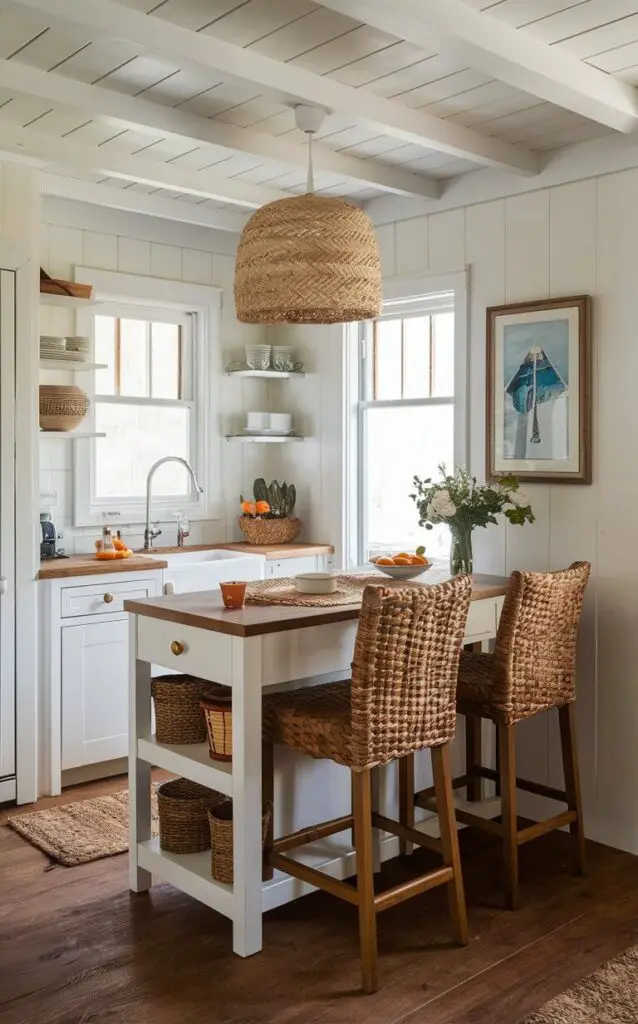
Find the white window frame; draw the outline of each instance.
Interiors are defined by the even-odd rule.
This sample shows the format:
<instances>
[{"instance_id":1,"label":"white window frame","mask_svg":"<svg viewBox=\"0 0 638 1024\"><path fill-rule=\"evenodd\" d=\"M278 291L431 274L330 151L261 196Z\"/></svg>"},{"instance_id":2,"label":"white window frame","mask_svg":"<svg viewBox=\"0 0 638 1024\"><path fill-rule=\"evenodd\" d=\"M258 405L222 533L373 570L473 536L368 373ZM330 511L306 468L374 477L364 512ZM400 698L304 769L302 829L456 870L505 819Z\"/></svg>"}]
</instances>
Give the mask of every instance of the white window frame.
<instances>
[{"instance_id":1,"label":"white window frame","mask_svg":"<svg viewBox=\"0 0 638 1024\"><path fill-rule=\"evenodd\" d=\"M221 519L221 435L219 426L217 382L221 368L220 331L221 289L154 278L93 269L76 266L75 279L94 286L95 307L77 313L77 328L79 332L93 335L94 315L126 315L126 308L153 312L159 321L164 314L169 321L175 314L192 316L190 347L192 363L193 434L191 447L193 468L203 488L203 493L153 500L152 519L170 523L177 507L193 520ZM96 438L78 441L74 446L74 526L79 527L101 525L105 520L128 525L145 522L145 497L95 501L94 474L96 459ZM94 431L95 374L91 372L88 392L92 403L87 422L87 430Z\"/></svg>"},{"instance_id":2,"label":"white window frame","mask_svg":"<svg viewBox=\"0 0 638 1024\"><path fill-rule=\"evenodd\" d=\"M454 467L466 465L468 450L468 397L467 384L468 362L468 271L451 273L428 275L420 278L400 279L384 282L383 310L380 319L447 310L454 311L454 395L449 397L415 398L387 400L375 400L361 397L371 379L372 321L363 322L346 330L347 367L346 372L346 421L345 454L347 487L344 514L344 538L345 564L351 566L364 564L367 558L364 542L367 532L365 500L365 440L364 415L367 408L413 407L453 403L454 412Z\"/></svg>"}]
</instances>

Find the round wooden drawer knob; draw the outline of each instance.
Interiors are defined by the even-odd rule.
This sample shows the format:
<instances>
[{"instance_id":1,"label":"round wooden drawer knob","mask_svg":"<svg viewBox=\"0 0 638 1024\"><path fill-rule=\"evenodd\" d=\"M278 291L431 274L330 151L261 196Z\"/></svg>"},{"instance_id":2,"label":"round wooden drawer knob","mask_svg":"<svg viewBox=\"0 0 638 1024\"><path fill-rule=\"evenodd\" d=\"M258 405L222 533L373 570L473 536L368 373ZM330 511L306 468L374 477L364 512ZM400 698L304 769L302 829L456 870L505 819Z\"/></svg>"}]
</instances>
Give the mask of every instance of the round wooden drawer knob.
<instances>
[{"instance_id":1,"label":"round wooden drawer knob","mask_svg":"<svg viewBox=\"0 0 638 1024\"><path fill-rule=\"evenodd\" d=\"M104 602L108 604L113 602L114 599L113 594L109 593L105 593L103 597Z\"/></svg>"},{"instance_id":2,"label":"round wooden drawer knob","mask_svg":"<svg viewBox=\"0 0 638 1024\"><path fill-rule=\"evenodd\" d=\"M180 655L184 653L185 647L184 643L180 641L173 641L171 644L171 649L172 653L176 656Z\"/></svg>"}]
</instances>

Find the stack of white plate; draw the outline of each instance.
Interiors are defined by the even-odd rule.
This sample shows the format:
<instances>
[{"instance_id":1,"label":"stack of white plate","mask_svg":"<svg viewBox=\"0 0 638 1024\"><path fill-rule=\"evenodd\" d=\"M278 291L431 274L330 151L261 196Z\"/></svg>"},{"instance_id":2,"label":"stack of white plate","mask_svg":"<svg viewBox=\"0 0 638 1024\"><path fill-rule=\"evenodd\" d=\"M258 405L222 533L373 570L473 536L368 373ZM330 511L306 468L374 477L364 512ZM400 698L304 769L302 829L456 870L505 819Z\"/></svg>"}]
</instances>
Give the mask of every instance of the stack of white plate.
<instances>
[{"instance_id":1,"label":"stack of white plate","mask_svg":"<svg viewBox=\"0 0 638 1024\"><path fill-rule=\"evenodd\" d=\"M40 358L51 360L57 359L61 354L63 358L65 354L66 339L64 337L46 336L40 336Z\"/></svg>"},{"instance_id":2,"label":"stack of white plate","mask_svg":"<svg viewBox=\"0 0 638 1024\"><path fill-rule=\"evenodd\" d=\"M56 361L62 363L69 363L88 362L90 354L90 339L82 337L72 337L68 338L51 336L40 336L40 358L49 361Z\"/></svg>"},{"instance_id":3,"label":"stack of white plate","mask_svg":"<svg viewBox=\"0 0 638 1024\"><path fill-rule=\"evenodd\" d=\"M66 351L74 354L78 361L87 361L89 357L90 345L90 338L81 336L67 336L66 341Z\"/></svg>"}]
</instances>

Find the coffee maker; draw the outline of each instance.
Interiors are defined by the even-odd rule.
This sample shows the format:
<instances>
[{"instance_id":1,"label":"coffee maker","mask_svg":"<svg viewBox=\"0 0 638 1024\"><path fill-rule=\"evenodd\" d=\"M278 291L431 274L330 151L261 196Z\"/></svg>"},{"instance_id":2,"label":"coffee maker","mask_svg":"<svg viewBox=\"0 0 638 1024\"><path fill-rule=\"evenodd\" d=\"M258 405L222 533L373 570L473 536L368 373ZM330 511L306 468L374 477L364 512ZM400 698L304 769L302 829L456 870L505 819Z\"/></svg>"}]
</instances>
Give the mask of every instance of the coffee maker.
<instances>
[{"instance_id":1,"label":"coffee maker","mask_svg":"<svg viewBox=\"0 0 638 1024\"><path fill-rule=\"evenodd\" d=\"M48 513L40 513L40 528L41 532L40 547L40 558L43 560L57 557L57 530Z\"/></svg>"}]
</instances>

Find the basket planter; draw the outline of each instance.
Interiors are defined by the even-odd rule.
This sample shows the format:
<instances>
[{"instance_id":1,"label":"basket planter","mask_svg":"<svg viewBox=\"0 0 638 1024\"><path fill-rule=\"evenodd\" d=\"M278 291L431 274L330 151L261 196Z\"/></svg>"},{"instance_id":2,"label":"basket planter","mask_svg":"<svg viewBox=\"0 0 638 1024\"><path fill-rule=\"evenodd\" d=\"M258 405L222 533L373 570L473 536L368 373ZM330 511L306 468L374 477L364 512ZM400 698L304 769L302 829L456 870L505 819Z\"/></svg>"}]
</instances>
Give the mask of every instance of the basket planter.
<instances>
[{"instance_id":1,"label":"basket planter","mask_svg":"<svg viewBox=\"0 0 638 1024\"><path fill-rule=\"evenodd\" d=\"M232 812L233 806L231 798L225 798L208 811L211 854L211 874L216 881L233 884L233 829ZM262 814L262 847L265 842L273 812L272 803L266 802Z\"/></svg>"},{"instance_id":2,"label":"basket planter","mask_svg":"<svg viewBox=\"0 0 638 1024\"><path fill-rule=\"evenodd\" d=\"M211 841L210 828L208 822L208 812L217 805L224 802L225 798L216 792L184 778L177 778L158 786L159 839L161 850L178 854L185 854L201 852L210 848Z\"/></svg>"},{"instance_id":3,"label":"basket planter","mask_svg":"<svg viewBox=\"0 0 638 1024\"><path fill-rule=\"evenodd\" d=\"M166 744L190 744L201 743L206 740L206 725L200 706L200 702L205 691L211 684L188 675L169 675L154 678L151 683L151 692L154 703L157 741Z\"/></svg>"},{"instance_id":4,"label":"basket planter","mask_svg":"<svg viewBox=\"0 0 638 1024\"><path fill-rule=\"evenodd\" d=\"M64 432L73 430L80 424L87 414L90 404L86 395L79 387L73 386L41 385L39 389L39 424L42 430Z\"/></svg>"},{"instance_id":5,"label":"basket planter","mask_svg":"<svg viewBox=\"0 0 638 1024\"><path fill-rule=\"evenodd\" d=\"M232 761L232 710L231 693L229 688L220 686L213 689L207 689L200 704L203 714L208 735L210 759L222 761Z\"/></svg>"},{"instance_id":6,"label":"basket planter","mask_svg":"<svg viewBox=\"0 0 638 1024\"><path fill-rule=\"evenodd\" d=\"M249 544L260 545L273 545L292 543L300 533L302 524L298 518L277 518L269 519L253 518L249 516L240 516L239 525L246 537Z\"/></svg>"}]
</instances>

